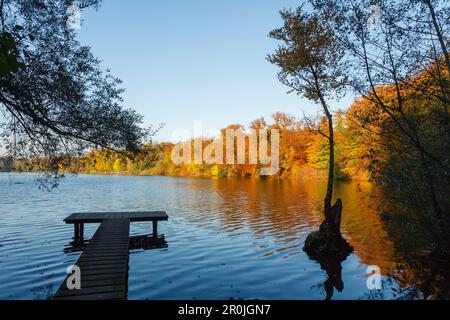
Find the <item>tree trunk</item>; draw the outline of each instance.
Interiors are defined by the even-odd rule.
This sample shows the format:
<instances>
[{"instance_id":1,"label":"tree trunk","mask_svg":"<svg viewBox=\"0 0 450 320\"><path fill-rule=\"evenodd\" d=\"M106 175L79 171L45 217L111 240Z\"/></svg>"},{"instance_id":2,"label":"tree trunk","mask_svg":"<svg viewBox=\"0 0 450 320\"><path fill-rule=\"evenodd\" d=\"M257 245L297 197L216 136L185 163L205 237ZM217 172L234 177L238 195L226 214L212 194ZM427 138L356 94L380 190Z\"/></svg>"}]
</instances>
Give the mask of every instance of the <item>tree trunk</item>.
<instances>
[{"instance_id":1,"label":"tree trunk","mask_svg":"<svg viewBox=\"0 0 450 320\"><path fill-rule=\"evenodd\" d=\"M320 226L319 231L309 234L305 242L304 250L311 258L319 260L335 258L340 259L345 259L353 250L353 249L342 236L340 230L342 211L343 207L342 202L339 198L335 205L331 207L328 217L325 220Z\"/></svg>"},{"instance_id":2,"label":"tree trunk","mask_svg":"<svg viewBox=\"0 0 450 320\"><path fill-rule=\"evenodd\" d=\"M317 75L312 66L311 69L314 78L316 91L318 97L321 104L328 123L328 127L329 135L328 133L329 147L329 158L328 175L327 190L325 199L324 204L324 213L326 220L330 215L332 196L333 192L334 170L334 138L333 119L325 100L320 87Z\"/></svg>"},{"instance_id":3,"label":"tree trunk","mask_svg":"<svg viewBox=\"0 0 450 320\"><path fill-rule=\"evenodd\" d=\"M327 117L329 129L329 158L328 175L327 190L325 200L324 213L326 219L329 218L331 207L333 191L334 173L334 137L333 122L331 114L327 114Z\"/></svg>"},{"instance_id":4,"label":"tree trunk","mask_svg":"<svg viewBox=\"0 0 450 320\"><path fill-rule=\"evenodd\" d=\"M342 236L340 231L341 217L343 208L341 199L338 199L334 206L331 205L333 193L334 173L334 138L333 119L320 88L317 76L313 68L311 68L314 77L317 94L327 119L328 125L329 157L328 176L327 189L324 204L324 210L325 220L321 225L319 231L309 234L305 242L304 251L312 258L320 261L324 259L334 259L343 260L354 250Z\"/></svg>"},{"instance_id":5,"label":"tree trunk","mask_svg":"<svg viewBox=\"0 0 450 320\"><path fill-rule=\"evenodd\" d=\"M436 18L436 14L430 0L424 0L424 2L427 6L429 10L434 28L435 28L436 34L438 38L445 60L445 61L448 71L450 71L450 59L448 51L446 47L445 40L437 20Z\"/></svg>"}]
</instances>

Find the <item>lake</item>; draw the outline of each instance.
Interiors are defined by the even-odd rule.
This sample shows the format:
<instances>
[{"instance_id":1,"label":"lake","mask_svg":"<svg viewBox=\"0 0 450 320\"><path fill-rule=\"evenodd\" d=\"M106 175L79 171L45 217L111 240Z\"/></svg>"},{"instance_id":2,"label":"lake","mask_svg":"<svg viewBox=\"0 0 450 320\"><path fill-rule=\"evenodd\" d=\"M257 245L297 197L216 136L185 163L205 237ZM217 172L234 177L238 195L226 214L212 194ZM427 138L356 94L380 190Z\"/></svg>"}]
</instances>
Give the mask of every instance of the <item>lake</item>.
<instances>
[{"instance_id":1,"label":"lake","mask_svg":"<svg viewBox=\"0 0 450 320\"><path fill-rule=\"evenodd\" d=\"M63 178L59 187L50 192L39 189L35 174L5 174L0 174L0 299L50 299L66 276L66 269L76 261L81 252L64 252L73 237L73 226L64 224L62 220L72 212L107 211L138 211L161 210L168 212L169 221L159 223L158 230L166 239L168 247L151 250L136 249L130 251L128 299L324 299L327 291L326 282L328 276L319 263L308 258L302 249L307 234L318 228L322 219L321 209L325 188L325 182L269 179L199 179L102 175L81 175ZM373 187L368 183L338 183L336 192L343 200L344 207L342 226L343 235L354 248L354 253L341 263L343 290L332 290L332 299L382 299L403 298L405 283L401 283L391 274L409 271L395 254L394 244L389 238L370 195ZM369 290L367 286L367 268L372 264L381 268L383 288L379 290ZM131 236L151 233L151 223L132 223L130 231ZM98 225L86 225L85 235L88 239L95 231Z\"/></svg>"}]
</instances>

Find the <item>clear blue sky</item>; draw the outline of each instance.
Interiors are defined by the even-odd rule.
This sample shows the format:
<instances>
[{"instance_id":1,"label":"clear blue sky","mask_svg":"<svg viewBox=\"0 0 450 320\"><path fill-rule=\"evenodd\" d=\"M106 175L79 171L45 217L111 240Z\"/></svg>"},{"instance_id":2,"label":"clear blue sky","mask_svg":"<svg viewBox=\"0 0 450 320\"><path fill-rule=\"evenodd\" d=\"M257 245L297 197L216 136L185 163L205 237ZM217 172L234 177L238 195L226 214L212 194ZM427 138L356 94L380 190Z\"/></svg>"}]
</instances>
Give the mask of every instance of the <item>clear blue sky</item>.
<instances>
[{"instance_id":1,"label":"clear blue sky","mask_svg":"<svg viewBox=\"0 0 450 320\"><path fill-rule=\"evenodd\" d=\"M302 110L308 113L316 113L318 109L314 104L293 94L287 94L288 89L279 83L276 76L277 68L264 60L267 54L273 52L277 45L275 41L267 37L270 30L281 25L279 10L283 8L296 8L302 1L284 0L134 0L130 1L116 0L105 0L98 11L92 10L82 12L83 25L78 32L80 43L91 46L95 55L103 60L103 67L111 69L113 74L123 80L125 104L143 114L146 126L163 122L167 124L156 137L157 141L169 140L174 129L185 128L193 132L193 123L197 120L203 121L205 127L219 129L233 123L247 125L254 119L261 116L269 117L273 112L280 111L302 116ZM341 100L339 107L347 108L351 99Z\"/></svg>"}]
</instances>

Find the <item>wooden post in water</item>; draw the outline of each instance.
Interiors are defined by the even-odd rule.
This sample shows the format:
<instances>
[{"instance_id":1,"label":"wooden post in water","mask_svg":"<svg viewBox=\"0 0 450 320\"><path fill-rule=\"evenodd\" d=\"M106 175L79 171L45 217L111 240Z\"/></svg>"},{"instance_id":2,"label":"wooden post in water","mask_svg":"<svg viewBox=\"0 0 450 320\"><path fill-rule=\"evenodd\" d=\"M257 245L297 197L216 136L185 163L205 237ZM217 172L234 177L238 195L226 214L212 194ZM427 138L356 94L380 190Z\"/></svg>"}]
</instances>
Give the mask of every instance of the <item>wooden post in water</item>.
<instances>
[{"instance_id":1,"label":"wooden post in water","mask_svg":"<svg viewBox=\"0 0 450 320\"><path fill-rule=\"evenodd\" d=\"M84 240L84 224L82 223L75 223L74 226L74 240L75 242L79 242Z\"/></svg>"},{"instance_id":2,"label":"wooden post in water","mask_svg":"<svg viewBox=\"0 0 450 320\"><path fill-rule=\"evenodd\" d=\"M155 219L153 222L152 220L153 228L153 237L157 237L157 222Z\"/></svg>"}]
</instances>

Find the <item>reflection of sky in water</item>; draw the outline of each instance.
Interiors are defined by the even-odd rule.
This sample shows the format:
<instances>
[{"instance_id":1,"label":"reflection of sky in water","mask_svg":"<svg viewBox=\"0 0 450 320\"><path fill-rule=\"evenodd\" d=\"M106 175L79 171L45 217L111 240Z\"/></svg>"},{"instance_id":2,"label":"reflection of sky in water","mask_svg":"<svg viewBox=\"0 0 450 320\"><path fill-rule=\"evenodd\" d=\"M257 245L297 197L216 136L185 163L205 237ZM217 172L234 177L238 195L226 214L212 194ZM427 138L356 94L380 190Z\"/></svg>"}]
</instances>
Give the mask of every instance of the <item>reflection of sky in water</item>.
<instances>
[{"instance_id":1,"label":"reflection of sky in water","mask_svg":"<svg viewBox=\"0 0 450 320\"><path fill-rule=\"evenodd\" d=\"M0 174L0 285L0 299L43 299L51 297L63 279L66 267L76 261L80 253L65 254L63 250L72 238L72 225L65 225L61 220L72 212L113 211L166 210L170 217L169 221L159 223L159 232L164 234L168 243L168 248L148 251L134 250L130 253L129 299L225 299L232 298L303 299L323 299L325 295L323 287L326 274L316 262L310 260L302 250L305 236L317 227L321 219L320 208L324 183L268 180L228 179L216 180L155 177L107 176L79 176L64 179L60 187L50 193L38 189L34 175ZM378 264L384 274L397 266L392 256L393 250L376 213L364 204L368 201L361 192L356 192L356 184L341 184L338 191L344 199L343 233L355 248L355 253L342 263L344 287L343 293L335 293L333 299L392 298L397 286L389 277L384 276L384 289L380 292L369 292L366 286L366 265ZM130 235L151 233L151 223L132 223ZM95 231L96 225L86 225L85 235L89 238Z\"/></svg>"}]
</instances>

